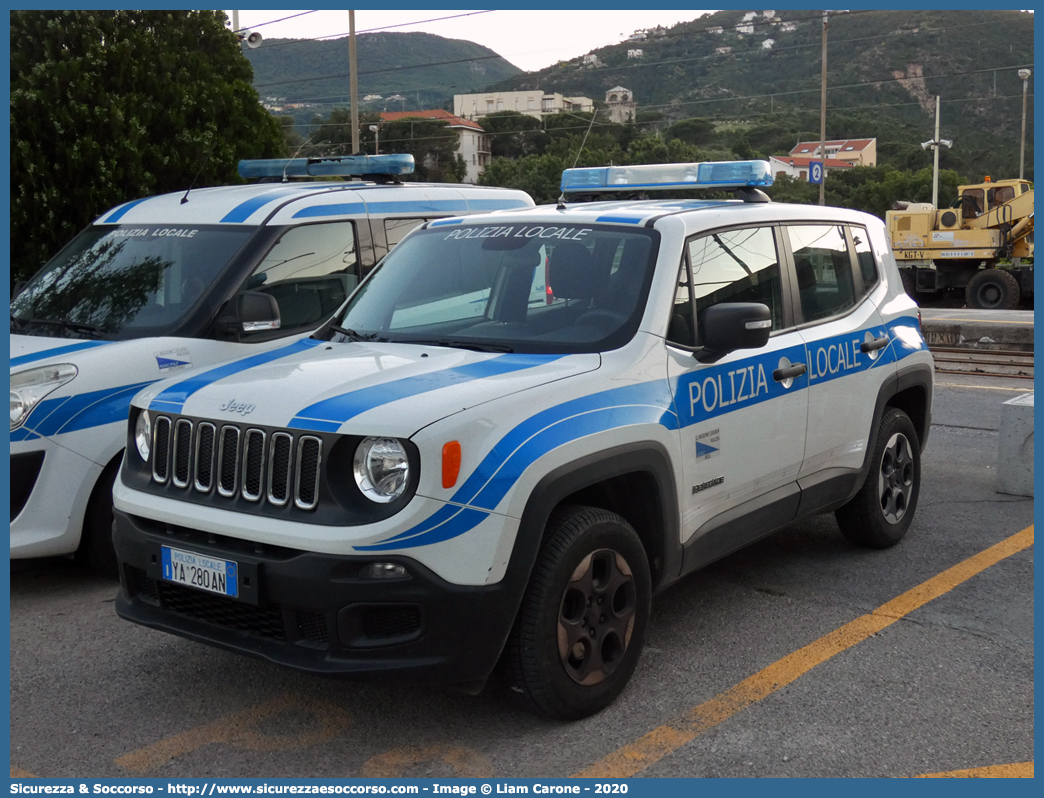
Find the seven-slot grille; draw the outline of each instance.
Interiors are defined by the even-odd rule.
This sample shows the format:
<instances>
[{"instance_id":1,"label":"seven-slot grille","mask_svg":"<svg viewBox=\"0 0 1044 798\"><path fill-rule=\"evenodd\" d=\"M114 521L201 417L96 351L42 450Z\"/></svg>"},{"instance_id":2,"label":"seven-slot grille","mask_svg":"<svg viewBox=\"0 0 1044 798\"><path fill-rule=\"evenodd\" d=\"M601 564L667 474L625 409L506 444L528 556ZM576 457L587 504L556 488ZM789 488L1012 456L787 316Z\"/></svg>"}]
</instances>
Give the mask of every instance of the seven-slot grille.
<instances>
[{"instance_id":1,"label":"seven-slot grille","mask_svg":"<svg viewBox=\"0 0 1044 798\"><path fill-rule=\"evenodd\" d=\"M178 488L191 488L200 493L215 492L226 499L238 496L250 502L266 501L277 507L285 506L292 500L297 509L312 510L317 506L323 443L317 436L279 431L269 434L258 428L243 429L233 424L195 423L189 419L158 416L154 426L152 480L161 484L171 483Z\"/></svg>"}]
</instances>

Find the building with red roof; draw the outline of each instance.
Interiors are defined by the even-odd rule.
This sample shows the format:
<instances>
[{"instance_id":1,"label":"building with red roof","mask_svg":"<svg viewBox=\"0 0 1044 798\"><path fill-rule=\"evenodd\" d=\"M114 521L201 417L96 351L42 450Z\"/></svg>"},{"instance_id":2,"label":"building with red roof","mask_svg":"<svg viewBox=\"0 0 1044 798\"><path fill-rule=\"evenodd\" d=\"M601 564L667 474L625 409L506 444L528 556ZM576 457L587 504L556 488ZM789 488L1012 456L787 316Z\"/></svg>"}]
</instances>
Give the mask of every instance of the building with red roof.
<instances>
[{"instance_id":1,"label":"building with red roof","mask_svg":"<svg viewBox=\"0 0 1044 798\"><path fill-rule=\"evenodd\" d=\"M876 166L876 137L867 139L829 140L825 142L826 156L828 160L833 159L850 163L855 166ZM820 160L820 141L804 141L799 143L790 151L789 155L794 158L804 158L814 160Z\"/></svg>"}]
</instances>

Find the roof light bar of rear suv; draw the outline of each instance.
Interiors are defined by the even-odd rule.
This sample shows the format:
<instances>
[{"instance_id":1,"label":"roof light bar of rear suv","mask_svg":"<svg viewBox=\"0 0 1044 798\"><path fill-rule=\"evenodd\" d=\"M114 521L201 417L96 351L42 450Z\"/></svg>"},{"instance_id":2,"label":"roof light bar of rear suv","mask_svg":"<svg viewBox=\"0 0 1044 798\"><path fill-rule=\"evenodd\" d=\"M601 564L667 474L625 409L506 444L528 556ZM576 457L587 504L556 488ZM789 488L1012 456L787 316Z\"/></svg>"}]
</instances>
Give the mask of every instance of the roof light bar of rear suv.
<instances>
[{"instance_id":1,"label":"roof light bar of rear suv","mask_svg":"<svg viewBox=\"0 0 1044 798\"><path fill-rule=\"evenodd\" d=\"M560 187L563 195L571 193L597 193L613 191L630 191L673 190L691 188L732 189L745 189L772 186L773 180L770 164L762 160L665 164L656 164L633 166L618 166L568 169L563 172Z\"/></svg>"},{"instance_id":2,"label":"roof light bar of rear suv","mask_svg":"<svg viewBox=\"0 0 1044 798\"><path fill-rule=\"evenodd\" d=\"M274 178L284 180L291 177L314 177L347 176L357 177L382 175L391 176L411 174L415 168L414 156L407 154L333 156L281 159L239 160L238 169L240 176L246 179L269 179Z\"/></svg>"}]
</instances>

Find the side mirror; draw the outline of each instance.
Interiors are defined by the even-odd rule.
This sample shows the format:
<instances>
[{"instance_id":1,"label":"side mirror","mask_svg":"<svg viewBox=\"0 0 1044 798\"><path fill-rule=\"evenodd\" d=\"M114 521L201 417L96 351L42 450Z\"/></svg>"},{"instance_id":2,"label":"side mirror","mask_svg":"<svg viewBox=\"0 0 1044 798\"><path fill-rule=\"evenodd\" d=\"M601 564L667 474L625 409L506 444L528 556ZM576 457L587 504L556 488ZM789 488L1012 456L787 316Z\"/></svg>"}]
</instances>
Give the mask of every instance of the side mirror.
<instances>
[{"instance_id":1,"label":"side mirror","mask_svg":"<svg viewBox=\"0 0 1044 798\"><path fill-rule=\"evenodd\" d=\"M772 326L771 313L766 305L759 303L720 303L704 310L703 315L701 348L693 354L698 361L705 363L713 363L733 351L740 349L756 349L765 346L768 341Z\"/></svg>"},{"instance_id":2,"label":"side mirror","mask_svg":"<svg viewBox=\"0 0 1044 798\"><path fill-rule=\"evenodd\" d=\"M281 325L280 313L277 301L272 295L257 291L245 291L236 295L228 304L228 309L231 313L221 318L219 323L223 332L234 335L245 333L275 330L280 329Z\"/></svg>"}]
</instances>

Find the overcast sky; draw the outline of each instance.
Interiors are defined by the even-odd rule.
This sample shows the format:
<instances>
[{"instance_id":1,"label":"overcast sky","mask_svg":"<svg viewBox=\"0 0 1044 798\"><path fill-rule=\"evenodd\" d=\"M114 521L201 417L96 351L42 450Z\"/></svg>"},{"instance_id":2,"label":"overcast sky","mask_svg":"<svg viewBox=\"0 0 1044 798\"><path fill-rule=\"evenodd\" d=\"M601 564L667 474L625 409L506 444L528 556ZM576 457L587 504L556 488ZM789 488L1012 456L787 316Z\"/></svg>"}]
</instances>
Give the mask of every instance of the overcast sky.
<instances>
[{"instance_id":1,"label":"overcast sky","mask_svg":"<svg viewBox=\"0 0 1044 798\"><path fill-rule=\"evenodd\" d=\"M569 60L602 46L621 42L636 29L662 26L669 27L677 23L690 21L710 12L695 10L628 11L624 10L534 10L472 11L432 10L389 11L379 10L356 10L355 15L356 33L380 30L403 32L419 31L454 39L468 40L488 47L513 64L526 71L542 69L560 60ZM303 13L299 11L244 11L239 12L239 26L256 30L267 38L319 38L347 36L349 31L348 11L319 10L272 24L264 24ZM233 12L226 11L231 21Z\"/></svg>"}]
</instances>

